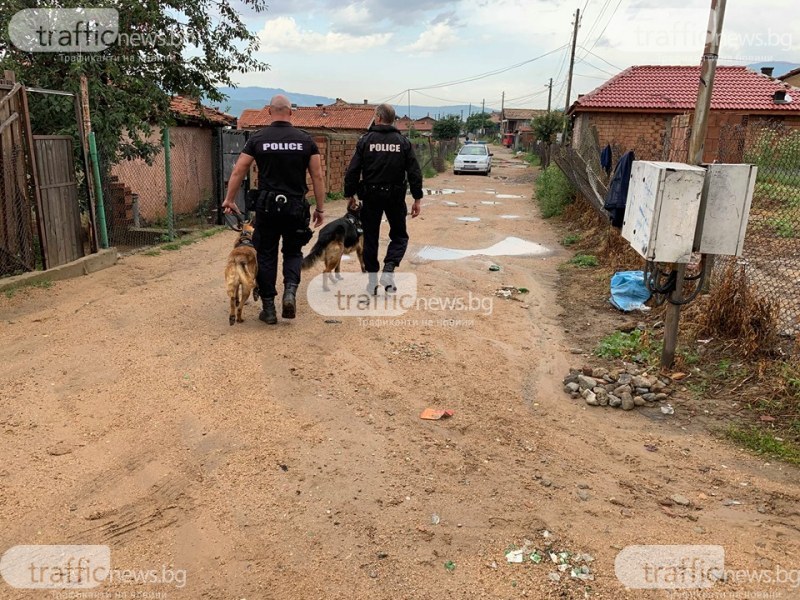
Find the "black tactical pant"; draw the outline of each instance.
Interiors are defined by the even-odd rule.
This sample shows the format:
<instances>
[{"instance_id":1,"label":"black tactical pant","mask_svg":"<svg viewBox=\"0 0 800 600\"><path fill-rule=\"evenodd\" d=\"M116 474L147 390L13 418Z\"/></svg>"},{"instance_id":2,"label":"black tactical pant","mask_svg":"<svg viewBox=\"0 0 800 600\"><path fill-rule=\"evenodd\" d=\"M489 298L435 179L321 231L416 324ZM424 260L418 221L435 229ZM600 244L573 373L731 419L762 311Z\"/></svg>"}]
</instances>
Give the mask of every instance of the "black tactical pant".
<instances>
[{"instance_id":1,"label":"black tactical pant","mask_svg":"<svg viewBox=\"0 0 800 600\"><path fill-rule=\"evenodd\" d=\"M396 186L383 191L379 190L375 191L367 189L359 196L363 203L360 215L364 236L364 246L363 257L366 271L370 273L377 273L380 269L378 257L380 230L382 218L385 213L390 228L389 236L390 240L384 260L384 265L391 264L395 267L399 266L405 254L408 244L409 237L407 232L406 219L408 212L405 196L405 188L400 189Z\"/></svg>"},{"instance_id":2,"label":"black tactical pant","mask_svg":"<svg viewBox=\"0 0 800 600\"><path fill-rule=\"evenodd\" d=\"M300 219L286 215L269 215L258 211L253 239L257 254L258 269L257 280L259 291L261 297L270 300L277 295L276 284L277 276L279 241L283 239L282 245L284 288L290 285L299 285L301 279L302 247L308 240L305 235L310 217L310 212L307 219Z\"/></svg>"}]
</instances>

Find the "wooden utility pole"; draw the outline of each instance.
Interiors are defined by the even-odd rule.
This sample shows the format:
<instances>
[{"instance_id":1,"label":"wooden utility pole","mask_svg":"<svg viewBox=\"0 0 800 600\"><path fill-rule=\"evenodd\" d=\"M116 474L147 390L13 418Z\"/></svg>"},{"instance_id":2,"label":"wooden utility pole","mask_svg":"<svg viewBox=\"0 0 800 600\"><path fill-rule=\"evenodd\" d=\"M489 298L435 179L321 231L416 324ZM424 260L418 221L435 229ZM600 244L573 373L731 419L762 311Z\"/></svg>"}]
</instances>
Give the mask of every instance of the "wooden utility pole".
<instances>
[{"instance_id":1,"label":"wooden utility pole","mask_svg":"<svg viewBox=\"0 0 800 600\"><path fill-rule=\"evenodd\" d=\"M548 97L548 102L547 109L548 113L551 112L552 89L553 84L553 80L554 79L550 78L549 83L547 87L549 88Z\"/></svg>"},{"instance_id":2,"label":"wooden utility pole","mask_svg":"<svg viewBox=\"0 0 800 600\"><path fill-rule=\"evenodd\" d=\"M708 121L725 10L726 0L711 0L706 42L701 62L698 92L689 145L688 162L695 165L701 165L703 161L704 145L708 125ZM666 307L664 344L661 359L661 369L669 369L673 364L677 345L679 329L680 305L670 302ZM675 268L677 277L675 290L670 295L670 300L678 300L682 298L685 269L685 264L679 263Z\"/></svg>"},{"instance_id":3,"label":"wooden utility pole","mask_svg":"<svg viewBox=\"0 0 800 600\"><path fill-rule=\"evenodd\" d=\"M96 252L99 248L99 234L97 225L99 216L97 213L94 177L94 172L91 167L90 152L88 136L92 131L89 98L88 80L85 74L80 75L80 92L79 97L75 99L75 105L77 128L83 154L87 194L89 201L89 215L91 236L89 240L92 252Z\"/></svg>"},{"instance_id":4,"label":"wooden utility pole","mask_svg":"<svg viewBox=\"0 0 800 600\"><path fill-rule=\"evenodd\" d=\"M572 39L570 64L567 83L567 87L565 109L564 113L566 118L566 114L569 109L572 89L572 83L576 48L577 36L580 20L580 9L576 9L573 34ZM565 133L566 131L566 119L565 121Z\"/></svg>"}]
</instances>

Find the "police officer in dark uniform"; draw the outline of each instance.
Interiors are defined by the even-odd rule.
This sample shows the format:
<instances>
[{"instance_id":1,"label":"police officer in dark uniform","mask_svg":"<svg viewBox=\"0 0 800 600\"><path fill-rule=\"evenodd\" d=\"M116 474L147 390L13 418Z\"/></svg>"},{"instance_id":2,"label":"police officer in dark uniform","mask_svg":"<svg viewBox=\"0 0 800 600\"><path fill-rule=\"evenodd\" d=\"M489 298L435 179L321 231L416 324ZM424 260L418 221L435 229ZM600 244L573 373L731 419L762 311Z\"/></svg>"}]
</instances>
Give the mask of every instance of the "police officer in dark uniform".
<instances>
[{"instance_id":1,"label":"police officer in dark uniform","mask_svg":"<svg viewBox=\"0 0 800 600\"><path fill-rule=\"evenodd\" d=\"M358 142L345 176L344 193L351 207L356 205L355 194L363 202L360 215L364 234L364 264L369 276L369 292L374 295L377 291L378 255L380 227L383 214L387 217L390 228L389 241L380 283L389 291L396 291L393 274L403 258L407 248L409 238L406 225L408 210L405 198L408 181L414 202L411 209L412 218L418 216L421 210L422 186L422 174L411 143L394 127L395 111L391 105L381 104L376 108L374 123L369 130Z\"/></svg>"},{"instance_id":2,"label":"police officer in dark uniform","mask_svg":"<svg viewBox=\"0 0 800 600\"><path fill-rule=\"evenodd\" d=\"M263 306L259 319L269 324L277 324L275 301L279 242L282 237L284 292L282 302L282 318L293 319L296 315L296 291L300 282L302 255L302 247L312 237L310 206L307 200L306 172L310 173L316 202L313 218L314 227L323 223L325 191L319 150L311 136L291 125L291 103L284 95L277 95L270 102L269 111L273 119L272 124L250 137L233 170L223 206L226 213L239 213L235 197L254 160L258 168L258 189L248 192L248 210L256 210L254 242L258 258L257 283Z\"/></svg>"}]
</instances>

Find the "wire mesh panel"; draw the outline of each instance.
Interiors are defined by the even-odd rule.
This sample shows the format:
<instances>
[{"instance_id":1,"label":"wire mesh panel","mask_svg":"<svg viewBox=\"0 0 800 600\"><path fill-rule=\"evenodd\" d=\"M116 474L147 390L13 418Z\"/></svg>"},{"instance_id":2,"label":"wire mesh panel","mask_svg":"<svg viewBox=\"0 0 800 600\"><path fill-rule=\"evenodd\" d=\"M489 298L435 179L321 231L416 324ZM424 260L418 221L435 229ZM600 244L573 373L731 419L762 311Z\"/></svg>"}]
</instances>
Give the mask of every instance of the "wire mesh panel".
<instances>
[{"instance_id":1,"label":"wire mesh panel","mask_svg":"<svg viewBox=\"0 0 800 600\"><path fill-rule=\"evenodd\" d=\"M776 302L779 308L779 320L783 333L790 335L800 332L800 128L791 128L778 121L757 121L746 125L725 127L721 133L718 162L743 162L757 165L758 171L742 260L749 278L763 294Z\"/></svg>"},{"instance_id":2,"label":"wire mesh panel","mask_svg":"<svg viewBox=\"0 0 800 600\"><path fill-rule=\"evenodd\" d=\"M24 117L21 110L19 88L4 85L4 89L0 89L0 99L6 99L0 106L0 276L16 275L36 268L36 257L32 221L32 210L29 192L27 166L24 143L23 130Z\"/></svg>"}]
</instances>

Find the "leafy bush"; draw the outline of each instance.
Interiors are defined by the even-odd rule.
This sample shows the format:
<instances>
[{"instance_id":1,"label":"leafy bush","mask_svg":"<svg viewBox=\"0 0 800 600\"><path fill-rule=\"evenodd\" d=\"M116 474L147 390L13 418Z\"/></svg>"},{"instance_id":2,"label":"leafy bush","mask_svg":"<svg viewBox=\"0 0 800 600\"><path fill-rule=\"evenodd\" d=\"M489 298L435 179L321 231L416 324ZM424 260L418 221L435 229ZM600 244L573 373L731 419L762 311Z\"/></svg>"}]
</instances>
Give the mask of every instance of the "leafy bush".
<instances>
[{"instance_id":1,"label":"leafy bush","mask_svg":"<svg viewBox=\"0 0 800 600\"><path fill-rule=\"evenodd\" d=\"M537 116L531 120L531 125L537 140L544 142L554 142L556 134L562 131L564 127L564 119L563 112L557 111L553 111Z\"/></svg>"},{"instance_id":2,"label":"leafy bush","mask_svg":"<svg viewBox=\"0 0 800 600\"><path fill-rule=\"evenodd\" d=\"M573 201L575 197L575 192L570 182L561 170L554 164L544 169L536 180L536 196L543 218L548 218L562 214L565 207Z\"/></svg>"},{"instance_id":3,"label":"leafy bush","mask_svg":"<svg viewBox=\"0 0 800 600\"><path fill-rule=\"evenodd\" d=\"M459 115L449 115L435 122L432 131L432 137L437 140L444 140L455 139L460 135L462 123Z\"/></svg>"}]
</instances>

